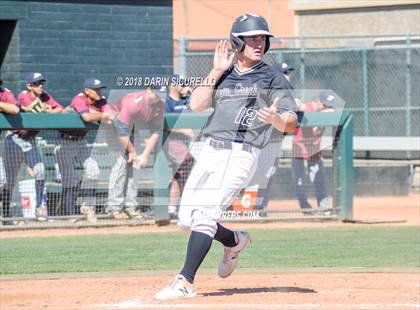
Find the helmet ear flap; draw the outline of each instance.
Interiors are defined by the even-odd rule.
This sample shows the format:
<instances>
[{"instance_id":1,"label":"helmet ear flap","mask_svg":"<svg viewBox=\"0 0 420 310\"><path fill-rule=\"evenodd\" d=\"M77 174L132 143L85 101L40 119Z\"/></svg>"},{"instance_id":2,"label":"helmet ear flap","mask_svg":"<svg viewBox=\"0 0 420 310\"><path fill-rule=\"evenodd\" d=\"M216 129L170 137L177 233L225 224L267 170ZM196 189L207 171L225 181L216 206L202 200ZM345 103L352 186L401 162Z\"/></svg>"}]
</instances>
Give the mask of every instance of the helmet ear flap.
<instances>
[{"instance_id":1,"label":"helmet ear flap","mask_svg":"<svg viewBox=\"0 0 420 310\"><path fill-rule=\"evenodd\" d=\"M245 44L244 40L240 37L237 37L231 34L230 37L231 44L233 49L238 51L239 52L243 51L244 47L245 49Z\"/></svg>"}]
</instances>

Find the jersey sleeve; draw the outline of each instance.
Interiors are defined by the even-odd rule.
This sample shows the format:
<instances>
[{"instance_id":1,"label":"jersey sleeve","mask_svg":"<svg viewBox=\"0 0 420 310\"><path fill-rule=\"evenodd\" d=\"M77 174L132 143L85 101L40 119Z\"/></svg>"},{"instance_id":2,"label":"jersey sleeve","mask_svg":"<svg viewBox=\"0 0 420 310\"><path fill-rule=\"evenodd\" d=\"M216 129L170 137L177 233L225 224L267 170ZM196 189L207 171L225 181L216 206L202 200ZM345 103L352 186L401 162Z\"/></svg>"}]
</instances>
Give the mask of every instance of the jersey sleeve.
<instances>
[{"instance_id":1,"label":"jersey sleeve","mask_svg":"<svg viewBox=\"0 0 420 310\"><path fill-rule=\"evenodd\" d=\"M129 136L130 132L130 130L129 125L122 122L118 119L115 123L115 125L117 136L121 137L125 136Z\"/></svg>"},{"instance_id":2,"label":"jersey sleeve","mask_svg":"<svg viewBox=\"0 0 420 310\"><path fill-rule=\"evenodd\" d=\"M30 97L30 94L25 91L23 91L19 93L18 98L18 102L21 106L25 107L31 105L32 101Z\"/></svg>"},{"instance_id":3,"label":"jersey sleeve","mask_svg":"<svg viewBox=\"0 0 420 310\"><path fill-rule=\"evenodd\" d=\"M44 94L43 93L44 97L45 98L41 98L42 102L43 101L52 108L54 109L57 108L63 108L63 106L50 95L45 93Z\"/></svg>"},{"instance_id":4,"label":"jersey sleeve","mask_svg":"<svg viewBox=\"0 0 420 310\"><path fill-rule=\"evenodd\" d=\"M4 92L4 98L0 101L11 104L18 105L18 102L13 93L13 92L7 89L5 89Z\"/></svg>"},{"instance_id":5,"label":"jersey sleeve","mask_svg":"<svg viewBox=\"0 0 420 310\"><path fill-rule=\"evenodd\" d=\"M292 87L289 82L285 79L283 75L277 74L274 78L272 82L271 86L268 92L268 98L270 106L276 98L279 98L279 104L277 110L278 113L291 112L295 114L298 110L298 108L292 94L293 92Z\"/></svg>"},{"instance_id":6,"label":"jersey sleeve","mask_svg":"<svg viewBox=\"0 0 420 310\"><path fill-rule=\"evenodd\" d=\"M89 112L89 108L85 101L81 96L78 95L74 97L70 105L74 108L77 113L81 115L85 113Z\"/></svg>"}]
</instances>

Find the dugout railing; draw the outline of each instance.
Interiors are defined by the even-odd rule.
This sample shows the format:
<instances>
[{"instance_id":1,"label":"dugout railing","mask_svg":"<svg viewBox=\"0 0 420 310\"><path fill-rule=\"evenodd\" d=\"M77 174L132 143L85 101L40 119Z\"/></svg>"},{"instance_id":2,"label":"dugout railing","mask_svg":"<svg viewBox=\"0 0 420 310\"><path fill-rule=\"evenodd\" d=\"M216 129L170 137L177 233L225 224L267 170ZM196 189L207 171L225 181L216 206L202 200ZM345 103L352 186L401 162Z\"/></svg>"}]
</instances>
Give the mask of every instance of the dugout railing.
<instances>
[{"instance_id":1,"label":"dugout railing","mask_svg":"<svg viewBox=\"0 0 420 310\"><path fill-rule=\"evenodd\" d=\"M7 130L22 129L29 129L40 130L38 148L42 154L46 170L48 201L49 222L40 223L22 217L19 198L15 196L13 217L9 219L13 221L18 225L5 226L1 229L52 227L52 226L65 227L83 226L134 225L149 223L165 224L169 222L168 205L169 186L171 181L171 168L163 148L170 129L179 128L190 128L197 132L196 138L205 124L209 114L167 114L165 118L164 133L154 154L154 160L148 167L140 172L142 179L139 183L139 209L143 215L142 220L112 220L103 212L107 193L107 179L109 175L109 170L112 163L105 153L100 153L107 150L106 143L99 143L95 140L90 146L93 152L99 153L99 163L101 171L101 182L97 187L98 204L97 209L98 219L97 223L93 224L84 221L84 217L78 214L73 216L63 216L55 213L61 190L61 186L56 180L56 160L54 152L55 143L60 142L54 138L45 138L47 132L55 138L60 130L72 131L77 130L97 131L99 126L89 123L84 123L77 114L22 114L15 116L0 114L0 126L2 142L4 142L4 136ZM352 177L353 155L352 137L353 133L352 122L352 115L348 113L306 113L300 126L324 126L337 128L336 135L333 139L333 144L329 148L329 157L333 173L331 193L332 201L332 212L328 214L313 213L303 217L298 208L280 210L259 218L231 218L226 220L264 221L288 219L352 219ZM3 143L0 143L0 153L4 151ZM278 214L295 214L292 216L278 216ZM19 176L24 178L29 176L24 173ZM200 142L193 142L192 148ZM200 150L196 147L195 153ZM71 220L76 219L77 223Z\"/></svg>"}]
</instances>

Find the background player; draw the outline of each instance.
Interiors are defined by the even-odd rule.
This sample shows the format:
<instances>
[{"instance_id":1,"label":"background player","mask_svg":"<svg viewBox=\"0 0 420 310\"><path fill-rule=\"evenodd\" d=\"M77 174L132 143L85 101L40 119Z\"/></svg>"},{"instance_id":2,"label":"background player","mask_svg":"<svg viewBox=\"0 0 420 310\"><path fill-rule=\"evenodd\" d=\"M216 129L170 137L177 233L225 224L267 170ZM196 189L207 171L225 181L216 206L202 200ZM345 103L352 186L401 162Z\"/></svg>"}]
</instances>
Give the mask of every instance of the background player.
<instances>
[{"instance_id":1,"label":"background player","mask_svg":"<svg viewBox=\"0 0 420 310\"><path fill-rule=\"evenodd\" d=\"M166 151L168 160L171 162L173 176L170 185L168 211L171 218L177 218L177 205L189 175L194 164L195 160L189 150L189 143L193 138L194 134L192 130L188 128L171 129L168 138L166 141ZM191 112L188 105L190 99L189 96L191 91L190 87L183 85L183 79L178 75L172 75L171 81L175 82L168 85L168 91L165 100L165 112L170 113L176 113Z\"/></svg>"},{"instance_id":2,"label":"background player","mask_svg":"<svg viewBox=\"0 0 420 310\"><path fill-rule=\"evenodd\" d=\"M301 127L296 129L293 139L292 157L292 166L297 198L301 209L303 210L304 214L308 214L307 210L312 208L308 201L305 185L306 176L308 176L310 181L314 186L318 207L323 211L329 209L328 195L326 181L326 175L322 157L322 152L320 148L321 144L321 139L326 127ZM333 112L336 101L334 93L324 89L315 100L300 105L299 110L303 112Z\"/></svg>"},{"instance_id":3,"label":"background player","mask_svg":"<svg viewBox=\"0 0 420 310\"><path fill-rule=\"evenodd\" d=\"M257 168L253 178L250 183L250 185L258 185L258 189L257 200L255 208L259 210L262 210L266 208L269 199L269 192L274 175L277 169L278 161L281 156L281 143L283 134L276 130L272 132L270 143L262 151L260 155ZM290 83L291 73L295 70L286 63L284 61L283 63L274 65L273 70L284 76L286 80ZM260 216L266 215L266 212L259 212ZM291 94L294 94L293 89Z\"/></svg>"},{"instance_id":4,"label":"background player","mask_svg":"<svg viewBox=\"0 0 420 310\"><path fill-rule=\"evenodd\" d=\"M113 105L109 106L110 111L115 114L114 121L115 131L107 131L114 134L107 137L112 150L112 155L114 164L111 170L108 191L108 205L106 211L111 214L114 218L126 218L127 215L131 218L136 218L140 216L136 209L138 204L137 199L137 187L134 182L133 173L133 163L139 168L143 168L147 166L149 156L159 139L163 124L164 104L156 92L153 89L149 88L144 91L131 93L126 95ZM140 129L149 129L151 133L141 154L137 155L134 142L135 132Z\"/></svg>"},{"instance_id":5,"label":"background player","mask_svg":"<svg viewBox=\"0 0 420 310\"><path fill-rule=\"evenodd\" d=\"M210 249L213 239L224 244L224 256L219 265L218 275L223 278L231 275L236 266L239 254L249 243L251 239L247 232L231 231L218 223L223 210L228 207L241 189L247 185L255 170L261 148L267 144L273 127L280 131L293 131L297 124L296 108L295 103L290 93L290 85L284 78L273 71L272 67L262 62L262 58L269 48L269 39L272 35L264 18L253 14L244 14L236 19L231 29L231 43L236 52L228 57L228 41L220 41L216 47L212 69L207 77L207 83L198 86L192 93L190 105L193 112L201 112L213 104L214 110L203 132L205 144L187 181L181 200L178 226L191 230L184 267L171 285L156 294L155 298L161 300L180 297L193 297L197 294L193 284L196 272ZM232 64L236 54L236 64Z\"/></svg>"},{"instance_id":6,"label":"background player","mask_svg":"<svg viewBox=\"0 0 420 310\"><path fill-rule=\"evenodd\" d=\"M180 113L184 111L187 111L191 112L187 105L190 99L189 97L191 93L191 88L183 84L184 80L180 75L176 74L171 77L169 84L167 88L167 95L165 99L165 113Z\"/></svg>"},{"instance_id":7,"label":"background player","mask_svg":"<svg viewBox=\"0 0 420 310\"><path fill-rule=\"evenodd\" d=\"M75 214L75 207L76 197L85 196L79 211L87 216L88 221L92 222L96 222L95 209L95 191L100 172L98 162L91 157L91 149L87 146L85 138L87 131L83 130L79 131L62 131L60 144L56 150L57 159L62 178L62 205L66 215L71 215ZM101 91L105 87L99 79L94 78L90 78L84 81L83 87L83 91L75 96L71 101L70 106L75 112L79 114L83 121L88 122L97 122L102 120L106 115L105 111L106 100L102 96ZM76 166L82 166L84 170L84 175L82 179L76 175ZM84 190L81 196L81 186Z\"/></svg>"},{"instance_id":8,"label":"background player","mask_svg":"<svg viewBox=\"0 0 420 310\"><path fill-rule=\"evenodd\" d=\"M29 130L13 130L6 133L5 146L5 167L7 180L5 205L7 209L10 204L10 198L16 183L17 176L23 162L30 167L35 178L36 204L36 215L38 220L45 220L43 207L41 209L44 188L45 184L45 168L38 150L35 143L35 137L39 131ZM19 104L24 112L35 113L43 112L50 113L61 113L64 107L59 103L50 95L44 91L44 85L46 80L41 73L29 73L26 79L26 84L27 90L21 92L18 97Z\"/></svg>"},{"instance_id":9,"label":"background player","mask_svg":"<svg viewBox=\"0 0 420 310\"><path fill-rule=\"evenodd\" d=\"M13 114L19 114L19 106L15 97L13 93L8 89L2 87L3 81L0 75L0 113ZM1 206L5 198L5 195L3 187L7 183L6 176L2 155L0 152L0 198ZM11 216L9 206L4 205L2 216L0 215L0 217L4 216L5 217ZM1 225L4 220L0 219L0 224ZM4 222L5 224L10 224L10 222ZM1 130L0 133L1 135Z\"/></svg>"}]
</instances>

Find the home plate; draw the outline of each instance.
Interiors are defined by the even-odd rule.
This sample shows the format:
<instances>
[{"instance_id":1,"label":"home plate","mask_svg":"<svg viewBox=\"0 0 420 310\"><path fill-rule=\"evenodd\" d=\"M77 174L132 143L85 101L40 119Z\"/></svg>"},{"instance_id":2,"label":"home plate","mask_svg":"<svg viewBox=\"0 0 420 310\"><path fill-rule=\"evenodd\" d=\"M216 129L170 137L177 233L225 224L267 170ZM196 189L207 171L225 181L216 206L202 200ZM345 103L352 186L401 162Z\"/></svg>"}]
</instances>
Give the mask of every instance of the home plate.
<instances>
[{"instance_id":1,"label":"home plate","mask_svg":"<svg viewBox=\"0 0 420 310\"><path fill-rule=\"evenodd\" d=\"M133 300L129 300L114 304L105 304L101 306L112 308L123 309L133 309L137 308L137 309L142 306L144 306L138 300L134 299Z\"/></svg>"}]
</instances>

